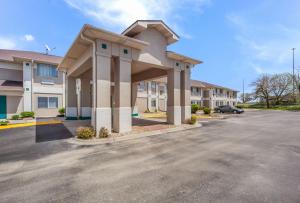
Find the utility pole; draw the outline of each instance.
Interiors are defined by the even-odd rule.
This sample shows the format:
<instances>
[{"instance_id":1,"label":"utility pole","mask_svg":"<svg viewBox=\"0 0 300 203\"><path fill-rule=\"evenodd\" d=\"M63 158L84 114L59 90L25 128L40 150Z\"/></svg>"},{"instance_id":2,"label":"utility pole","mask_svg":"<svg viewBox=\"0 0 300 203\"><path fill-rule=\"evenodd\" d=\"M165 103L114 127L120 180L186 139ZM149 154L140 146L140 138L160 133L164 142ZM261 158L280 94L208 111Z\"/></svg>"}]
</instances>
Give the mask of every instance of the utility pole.
<instances>
[{"instance_id":1,"label":"utility pole","mask_svg":"<svg viewBox=\"0 0 300 203\"><path fill-rule=\"evenodd\" d=\"M245 98L244 85L244 78L243 80L243 103L245 103Z\"/></svg>"},{"instance_id":2,"label":"utility pole","mask_svg":"<svg viewBox=\"0 0 300 203\"><path fill-rule=\"evenodd\" d=\"M292 77L293 87L293 95L294 103L296 101L295 94L295 72L294 61L294 57L295 49L297 48L292 48L293 58L293 73Z\"/></svg>"}]
</instances>

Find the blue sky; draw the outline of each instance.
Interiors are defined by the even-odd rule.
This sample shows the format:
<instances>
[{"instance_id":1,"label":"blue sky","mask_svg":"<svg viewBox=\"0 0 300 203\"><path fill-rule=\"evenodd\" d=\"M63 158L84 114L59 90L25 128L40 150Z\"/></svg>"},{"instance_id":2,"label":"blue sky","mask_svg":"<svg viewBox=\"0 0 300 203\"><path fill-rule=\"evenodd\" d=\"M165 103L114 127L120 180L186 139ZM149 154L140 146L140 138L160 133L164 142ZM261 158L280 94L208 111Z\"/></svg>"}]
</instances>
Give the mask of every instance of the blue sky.
<instances>
[{"instance_id":1,"label":"blue sky","mask_svg":"<svg viewBox=\"0 0 300 203\"><path fill-rule=\"evenodd\" d=\"M246 84L246 91L252 90L247 84L251 83L259 74L268 73L291 72L292 62L291 47L297 47L295 60L296 68L300 68L300 0L254 0L250 1L234 0L110 0L45 0L41 1L31 0L2 0L0 10L0 48L33 50L43 52L45 42L51 47L56 47L52 54L63 56L85 22L109 30L119 33L137 19L162 19L176 32L181 36L180 41L170 46L169 49L204 61L204 63L196 67L192 72L192 78L201 80L241 90L243 78Z\"/></svg>"}]
</instances>

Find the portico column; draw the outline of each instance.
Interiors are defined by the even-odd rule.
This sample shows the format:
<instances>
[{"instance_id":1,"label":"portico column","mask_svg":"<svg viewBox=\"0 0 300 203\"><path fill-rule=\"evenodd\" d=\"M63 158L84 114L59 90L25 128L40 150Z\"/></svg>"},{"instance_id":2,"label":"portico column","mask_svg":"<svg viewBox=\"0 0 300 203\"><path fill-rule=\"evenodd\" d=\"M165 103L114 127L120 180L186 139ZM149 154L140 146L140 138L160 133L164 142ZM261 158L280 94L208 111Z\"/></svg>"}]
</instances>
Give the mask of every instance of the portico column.
<instances>
[{"instance_id":1,"label":"portico column","mask_svg":"<svg viewBox=\"0 0 300 203\"><path fill-rule=\"evenodd\" d=\"M175 69L172 69L168 70L167 81L168 86L167 91L168 95L167 104L167 122L171 124L178 125L182 124L181 123L181 115L180 96L180 70L173 68Z\"/></svg>"},{"instance_id":2,"label":"portico column","mask_svg":"<svg viewBox=\"0 0 300 203\"><path fill-rule=\"evenodd\" d=\"M74 77L68 76L66 78L66 114L66 118L69 119L77 119L77 103L76 86L76 80Z\"/></svg>"},{"instance_id":3,"label":"portico column","mask_svg":"<svg viewBox=\"0 0 300 203\"><path fill-rule=\"evenodd\" d=\"M136 102L137 98L138 87L138 83L132 83L131 86L131 100L132 114L138 114L139 110L138 112L138 107Z\"/></svg>"},{"instance_id":4,"label":"portico column","mask_svg":"<svg viewBox=\"0 0 300 203\"><path fill-rule=\"evenodd\" d=\"M190 119L191 115L191 109L190 90L190 69L188 66L182 71L181 72L181 122L184 123L188 120L186 119Z\"/></svg>"},{"instance_id":5,"label":"portico column","mask_svg":"<svg viewBox=\"0 0 300 203\"><path fill-rule=\"evenodd\" d=\"M96 55L96 110L96 128L96 132L98 136L100 130L102 127L106 128L110 133L112 128L111 121L112 120L111 113L111 56L97 52Z\"/></svg>"},{"instance_id":6,"label":"portico column","mask_svg":"<svg viewBox=\"0 0 300 203\"><path fill-rule=\"evenodd\" d=\"M113 114L113 128L115 132L117 132L121 133L131 131L132 127L131 106L131 59L121 57L117 57L115 61L116 62L115 71L115 85L114 94L115 102L115 106Z\"/></svg>"}]
</instances>

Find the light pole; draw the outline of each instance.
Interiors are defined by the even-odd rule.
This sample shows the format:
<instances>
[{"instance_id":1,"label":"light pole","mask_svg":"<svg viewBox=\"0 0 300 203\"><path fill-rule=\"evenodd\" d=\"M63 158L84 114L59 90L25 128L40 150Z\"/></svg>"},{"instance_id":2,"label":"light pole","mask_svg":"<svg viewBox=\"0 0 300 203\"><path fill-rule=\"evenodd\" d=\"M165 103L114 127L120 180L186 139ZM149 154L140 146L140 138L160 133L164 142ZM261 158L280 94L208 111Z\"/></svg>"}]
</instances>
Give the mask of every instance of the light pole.
<instances>
[{"instance_id":1,"label":"light pole","mask_svg":"<svg viewBox=\"0 0 300 203\"><path fill-rule=\"evenodd\" d=\"M245 98L244 85L244 78L243 80L243 105L245 102Z\"/></svg>"},{"instance_id":2,"label":"light pole","mask_svg":"<svg viewBox=\"0 0 300 203\"><path fill-rule=\"evenodd\" d=\"M294 62L294 58L295 50L297 48L292 48L293 58L293 73L292 77L293 87L293 95L294 103L296 101L295 94L295 76L294 78L295 74L294 72L295 72Z\"/></svg>"}]
</instances>

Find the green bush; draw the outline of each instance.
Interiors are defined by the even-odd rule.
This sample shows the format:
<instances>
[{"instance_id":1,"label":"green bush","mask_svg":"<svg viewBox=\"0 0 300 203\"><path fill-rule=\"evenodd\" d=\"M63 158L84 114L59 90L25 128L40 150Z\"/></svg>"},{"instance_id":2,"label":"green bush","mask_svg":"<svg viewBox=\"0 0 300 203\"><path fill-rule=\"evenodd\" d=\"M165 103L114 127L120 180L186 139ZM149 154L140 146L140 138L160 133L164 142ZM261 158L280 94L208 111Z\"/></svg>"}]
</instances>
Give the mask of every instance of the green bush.
<instances>
[{"instance_id":1,"label":"green bush","mask_svg":"<svg viewBox=\"0 0 300 203\"><path fill-rule=\"evenodd\" d=\"M100 129L99 136L99 138L106 138L110 135L108 129L103 127Z\"/></svg>"},{"instance_id":2,"label":"green bush","mask_svg":"<svg viewBox=\"0 0 300 203\"><path fill-rule=\"evenodd\" d=\"M20 116L21 114L21 118L27 118L31 117L34 118L34 112L30 111L31 112L21 112Z\"/></svg>"},{"instance_id":3,"label":"green bush","mask_svg":"<svg viewBox=\"0 0 300 203\"><path fill-rule=\"evenodd\" d=\"M200 109L200 105L196 104L192 104L191 107L191 113L195 113Z\"/></svg>"},{"instance_id":4,"label":"green bush","mask_svg":"<svg viewBox=\"0 0 300 203\"><path fill-rule=\"evenodd\" d=\"M65 108L60 108L58 111L60 115L64 115L65 113Z\"/></svg>"},{"instance_id":5,"label":"green bush","mask_svg":"<svg viewBox=\"0 0 300 203\"><path fill-rule=\"evenodd\" d=\"M20 118L20 116L18 115L13 115L11 118L11 120L19 120Z\"/></svg>"},{"instance_id":6,"label":"green bush","mask_svg":"<svg viewBox=\"0 0 300 203\"><path fill-rule=\"evenodd\" d=\"M95 130L93 128L89 127L78 127L76 130L76 137L80 139L90 139L94 137L95 137Z\"/></svg>"},{"instance_id":7,"label":"green bush","mask_svg":"<svg viewBox=\"0 0 300 203\"><path fill-rule=\"evenodd\" d=\"M204 115L205 114L210 114L211 113L211 109L207 107L203 108Z\"/></svg>"},{"instance_id":8,"label":"green bush","mask_svg":"<svg viewBox=\"0 0 300 203\"><path fill-rule=\"evenodd\" d=\"M1 121L0 122L0 126L4 126L8 125L9 122L7 120L3 120Z\"/></svg>"},{"instance_id":9,"label":"green bush","mask_svg":"<svg viewBox=\"0 0 300 203\"><path fill-rule=\"evenodd\" d=\"M187 123L191 125L194 125L197 121L197 116L193 115L192 115L190 119L187 120Z\"/></svg>"}]
</instances>

